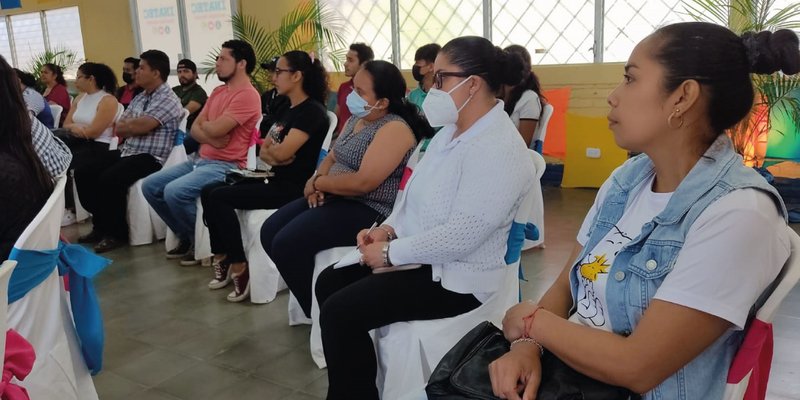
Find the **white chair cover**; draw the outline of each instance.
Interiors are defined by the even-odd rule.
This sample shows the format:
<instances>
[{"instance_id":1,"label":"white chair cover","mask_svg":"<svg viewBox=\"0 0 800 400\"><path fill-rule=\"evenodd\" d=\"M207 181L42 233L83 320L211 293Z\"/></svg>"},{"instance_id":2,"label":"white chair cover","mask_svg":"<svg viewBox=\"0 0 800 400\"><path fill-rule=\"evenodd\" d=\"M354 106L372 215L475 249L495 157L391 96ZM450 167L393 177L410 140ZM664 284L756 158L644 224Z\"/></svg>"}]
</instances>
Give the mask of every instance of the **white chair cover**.
<instances>
[{"instance_id":1,"label":"white chair cover","mask_svg":"<svg viewBox=\"0 0 800 400\"><path fill-rule=\"evenodd\" d=\"M63 108L62 106L55 104L50 104L50 107L51 111L54 121L54 128L59 128L60 126L60 119L64 109Z\"/></svg>"},{"instance_id":2,"label":"white chair cover","mask_svg":"<svg viewBox=\"0 0 800 400\"><path fill-rule=\"evenodd\" d=\"M248 148L247 154L246 169L251 170L255 170L257 167L257 163L258 159L256 153L256 145L257 147L256 139L261 135L259 130L264 117L263 113L255 125L255 130L251 139L251 142Z\"/></svg>"},{"instance_id":3,"label":"white chair cover","mask_svg":"<svg viewBox=\"0 0 800 400\"><path fill-rule=\"evenodd\" d=\"M16 268L17 262L10 260L8 261L4 261L0 267L0 360L4 360L4 354L6 338L5 332L8 330L7 324L8 308L8 287L12 272Z\"/></svg>"},{"instance_id":4,"label":"white chair cover","mask_svg":"<svg viewBox=\"0 0 800 400\"><path fill-rule=\"evenodd\" d=\"M772 293L758 310L755 316L755 321L750 325L749 330L758 325L762 327L771 325L779 307L800 280L800 236L790 227L786 227L787 233L790 239L791 252L789 258L776 279L778 283ZM753 369L756 365L750 363L756 363L760 360L759 355L763 350L761 346L750 346L746 336L745 343L737 353L732 364L723 398L725 400L742 400L749 397L745 396L753 374ZM770 337L754 337L762 340L771 345L773 340L771 330L764 330L759 332ZM741 380L732 382L731 375L746 372ZM762 380L756 384L766 384L766 377L761 376ZM750 361L739 364L739 358ZM747 368L736 372L735 368ZM768 372L761 369L760 373L764 374ZM751 390L759 391L755 387Z\"/></svg>"},{"instance_id":5,"label":"white chair cover","mask_svg":"<svg viewBox=\"0 0 800 400\"><path fill-rule=\"evenodd\" d=\"M542 155L531 149L530 154L534 162L536 177L532 191L534 198L532 205L531 212L528 222L533 223L538 229L539 233L539 237L536 241L526 239L523 246L523 251L544 244L544 211L543 196L541 182L541 178L545 171L546 167L546 163Z\"/></svg>"},{"instance_id":6,"label":"white chair cover","mask_svg":"<svg viewBox=\"0 0 800 400\"><path fill-rule=\"evenodd\" d=\"M116 150L118 147L120 141L119 137L114 134L112 137L111 142L110 140L108 149L111 150ZM117 112L113 121L113 124L117 122L124 112L124 106L118 102L117 107Z\"/></svg>"},{"instance_id":7,"label":"white chair cover","mask_svg":"<svg viewBox=\"0 0 800 400\"><path fill-rule=\"evenodd\" d=\"M258 304L263 304L273 301L279 291L286 289L286 285L275 265L265 252L260 240L261 225L277 210L238 210L243 244L248 262L251 284L250 302Z\"/></svg>"},{"instance_id":8,"label":"white chair cover","mask_svg":"<svg viewBox=\"0 0 800 400\"><path fill-rule=\"evenodd\" d=\"M533 137L532 143L538 140L544 142L546 135L549 122L552 116L554 111L554 107L549 103L544 105L541 116Z\"/></svg>"},{"instance_id":9,"label":"white chair cover","mask_svg":"<svg viewBox=\"0 0 800 400\"><path fill-rule=\"evenodd\" d=\"M53 272L41 284L8 307L8 328L13 328L29 341L35 350L36 358L32 372L20 385L27 389L31 399L93 400L98 398L90 373L82 356L73 321L68 295L54 265ZM61 218L64 205L64 191L66 180L62 175L58 180L55 190L43 208L22 234L14 246L20 249L33 250L51 250L57 248L59 239Z\"/></svg>"}]
</instances>

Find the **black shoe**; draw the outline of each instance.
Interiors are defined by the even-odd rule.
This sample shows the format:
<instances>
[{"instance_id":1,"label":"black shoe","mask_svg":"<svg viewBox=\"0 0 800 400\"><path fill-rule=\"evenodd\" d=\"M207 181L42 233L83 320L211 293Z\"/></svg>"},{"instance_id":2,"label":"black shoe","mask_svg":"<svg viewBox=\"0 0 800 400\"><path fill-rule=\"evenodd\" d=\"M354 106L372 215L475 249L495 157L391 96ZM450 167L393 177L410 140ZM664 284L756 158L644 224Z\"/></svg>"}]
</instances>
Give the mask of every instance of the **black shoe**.
<instances>
[{"instance_id":1,"label":"black shoe","mask_svg":"<svg viewBox=\"0 0 800 400\"><path fill-rule=\"evenodd\" d=\"M90 232L90 233L79 237L78 239L78 243L97 243L104 239L103 235L98 231L94 229Z\"/></svg>"},{"instance_id":2,"label":"black shoe","mask_svg":"<svg viewBox=\"0 0 800 400\"><path fill-rule=\"evenodd\" d=\"M125 242L116 239L112 237L104 237L98 244L94 246L94 252L98 254L107 252L116 249L125 245Z\"/></svg>"},{"instance_id":3,"label":"black shoe","mask_svg":"<svg viewBox=\"0 0 800 400\"><path fill-rule=\"evenodd\" d=\"M192 250L192 246L191 242L185 241L180 241L179 245L166 253L166 259L182 259Z\"/></svg>"}]
</instances>

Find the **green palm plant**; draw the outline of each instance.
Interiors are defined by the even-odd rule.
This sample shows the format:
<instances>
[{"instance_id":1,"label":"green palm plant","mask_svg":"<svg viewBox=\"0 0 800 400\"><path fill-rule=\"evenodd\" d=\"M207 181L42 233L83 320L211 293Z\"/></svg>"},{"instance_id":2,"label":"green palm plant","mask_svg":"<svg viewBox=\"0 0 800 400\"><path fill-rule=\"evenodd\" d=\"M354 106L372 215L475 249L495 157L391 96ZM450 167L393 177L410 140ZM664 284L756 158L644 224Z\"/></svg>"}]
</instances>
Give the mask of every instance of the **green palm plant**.
<instances>
[{"instance_id":1,"label":"green palm plant","mask_svg":"<svg viewBox=\"0 0 800 400\"><path fill-rule=\"evenodd\" d=\"M251 80L260 93L269 88L271 84L269 72L261 68L260 64L268 61L272 58L291 50L315 51L327 58L336 69L341 69L341 62L347 50L345 40L343 36L344 24L341 17L316 1L308 1L300 4L282 18L279 26L274 30L268 31L253 16L238 14L231 15L234 37L245 41L252 45L256 55L257 65L251 76ZM220 49L214 49L201 64L201 70L208 76L215 72L215 61Z\"/></svg>"},{"instance_id":2,"label":"green palm plant","mask_svg":"<svg viewBox=\"0 0 800 400\"><path fill-rule=\"evenodd\" d=\"M779 72L769 75L752 75L753 83L758 93L754 107L750 115L730 130L729 134L733 140L736 151L743 155L746 163L759 166L763 163L763 155L751 155L748 150L760 147L766 148L766 135L772 128L772 119L781 116L788 118L796 126L800 126L800 74L789 76ZM775 0L684 0L683 4L687 12L693 19L723 25L740 35L749 31L757 32L766 30L773 31L780 29L800 30L800 3L795 3L781 9L775 8ZM778 131L782 136L785 132Z\"/></svg>"},{"instance_id":3,"label":"green palm plant","mask_svg":"<svg viewBox=\"0 0 800 400\"><path fill-rule=\"evenodd\" d=\"M49 63L57 65L65 72L70 70L77 66L81 61L75 51L65 47L55 47L35 55L29 63L27 70L36 77L37 82L40 82L41 68L42 70L43 65ZM39 87L40 91L43 90L43 87Z\"/></svg>"}]
</instances>

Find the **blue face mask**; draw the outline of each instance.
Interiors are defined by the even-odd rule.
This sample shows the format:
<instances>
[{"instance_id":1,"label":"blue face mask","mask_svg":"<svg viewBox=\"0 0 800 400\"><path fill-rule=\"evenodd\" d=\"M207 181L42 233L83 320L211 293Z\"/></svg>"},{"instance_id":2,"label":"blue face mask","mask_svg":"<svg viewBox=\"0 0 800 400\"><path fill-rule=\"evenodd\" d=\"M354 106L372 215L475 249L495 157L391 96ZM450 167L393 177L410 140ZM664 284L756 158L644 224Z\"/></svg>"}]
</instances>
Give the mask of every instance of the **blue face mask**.
<instances>
[{"instance_id":1,"label":"blue face mask","mask_svg":"<svg viewBox=\"0 0 800 400\"><path fill-rule=\"evenodd\" d=\"M375 106L369 106L366 100L365 100L354 91L352 91L347 97L346 104L351 114L358 118L362 118L366 116L373 110Z\"/></svg>"}]
</instances>

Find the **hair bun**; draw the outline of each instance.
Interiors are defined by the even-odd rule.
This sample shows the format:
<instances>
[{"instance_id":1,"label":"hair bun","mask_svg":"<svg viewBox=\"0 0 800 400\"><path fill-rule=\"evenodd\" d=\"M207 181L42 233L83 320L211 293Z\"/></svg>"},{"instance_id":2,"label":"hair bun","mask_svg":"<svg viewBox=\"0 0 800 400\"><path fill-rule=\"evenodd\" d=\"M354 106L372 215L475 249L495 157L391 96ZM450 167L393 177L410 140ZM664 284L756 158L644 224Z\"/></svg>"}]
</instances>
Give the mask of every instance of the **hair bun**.
<instances>
[{"instance_id":1,"label":"hair bun","mask_svg":"<svg viewBox=\"0 0 800 400\"><path fill-rule=\"evenodd\" d=\"M498 76L500 83L508 85L517 85L523 78L522 72L524 68L521 58L504 50L499 47L494 47Z\"/></svg>"},{"instance_id":2,"label":"hair bun","mask_svg":"<svg viewBox=\"0 0 800 400\"><path fill-rule=\"evenodd\" d=\"M756 33L752 32L746 32L741 37L750 66L750 72L758 74L771 74L780 70L789 76L800 72L800 44L797 36L793 31L786 29L781 29L774 32L764 31Z\"/></svg>"}]
</instances>

